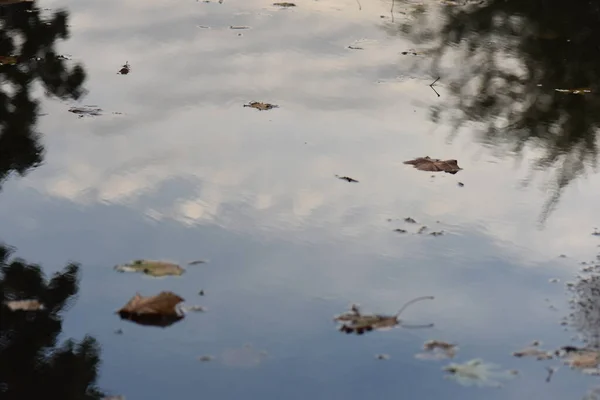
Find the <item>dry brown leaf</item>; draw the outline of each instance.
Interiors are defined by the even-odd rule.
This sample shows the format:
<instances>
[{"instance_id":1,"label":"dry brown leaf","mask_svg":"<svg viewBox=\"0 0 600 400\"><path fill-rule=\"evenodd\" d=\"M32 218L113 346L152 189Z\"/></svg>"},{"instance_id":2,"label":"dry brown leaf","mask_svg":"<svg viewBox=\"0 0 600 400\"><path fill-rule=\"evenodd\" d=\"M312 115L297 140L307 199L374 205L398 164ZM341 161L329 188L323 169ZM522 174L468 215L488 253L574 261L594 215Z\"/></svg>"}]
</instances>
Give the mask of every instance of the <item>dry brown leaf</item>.
<instances>
[{"instance_id":1,"label":"dry brown leaf","mask_svg":"<svg viewBox=\"0 0 600 400\"><path fill-rule=\"evenodd\" d=\"M254 101L244 105L244 107L249 107L254 108L261 111L268 110L270 110L274 108L278 108L278 106L273 104Z\"/></svg>"},{"instance_id":2,"label":"dry brown leaf","mask_svg":"<svg viewBox=\"0 0 600 400\"><path fill-rule=\"evenodd\" d=\"M457 160L447 160L433 159L427 156L425 157L420 157L413 160L405 161L404 164L413 165L417 169L422 171L437 172L441 171L452 174L455 174L463 168L458 167Z\"/></svg>"},{"instance_id":3,"label":"dry brown leaf","mask_svg":"<svg viewBox=\"0 0 600 400\"><path fill-rule=\"evenodd\" d=\"M37 300L21 300L17 301L5 301L5 305L13 311L19 311L17 310L26 311L35 311L43 309L44 305Z\"/></svg>"},{"instance_id":4,"label":"dry brown leaf","mask_svg":"<svg viewBox=\"0 0 600 400\"><path fill-rule=\"evenodd\" d=\"M161 277L173 275L174 276L180 276L186 271L177 264L164 261L144 260L136 260L130 263L118 265L113 268L120 272L140 272L155 277Z\"/></svg>"},{"instance_id":5,"label":"dry brown leaf","mask_svg":"<svg viewBox=\"0 0 600 400\"><path fill-rule=\"evenodd\" d=\"M154 296L143 297L138 293L128 301L128 303L119 310L117 312L121 317L143 325L164 326L170 325L180 320L184 317L176 308L178 304L184 301L184 299L172 292L164 291Z\"/></svg>"}]
</instances>

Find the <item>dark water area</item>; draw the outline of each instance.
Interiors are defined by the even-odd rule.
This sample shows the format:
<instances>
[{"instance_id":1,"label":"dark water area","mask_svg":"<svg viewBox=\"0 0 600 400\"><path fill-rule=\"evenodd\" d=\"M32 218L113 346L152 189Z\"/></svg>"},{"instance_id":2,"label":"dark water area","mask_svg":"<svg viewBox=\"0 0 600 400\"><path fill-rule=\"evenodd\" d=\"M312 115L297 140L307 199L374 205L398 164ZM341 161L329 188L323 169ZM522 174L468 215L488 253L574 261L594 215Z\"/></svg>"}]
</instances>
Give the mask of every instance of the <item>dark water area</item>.
<instances>
[{"instance_id":1,"label":"dark water area","mask_svg":"<svg viewBox=\"0 0 600 400\"><path fill-rule=\"evenodd\" d=\"M600 178L596 171L600 56L600 7L593 2L525 1L415 1L297 0L292 8L265 1L38 1L0 3L0 298L0 399L99 399L120 395L127 399L362 399L366 398L523 399L594 399L600 356L600 289L597 264ZM139 325L116 314L136 294L154 296L166 290L181 296L184 305L205 307L166 327ZM333 319L357 303L362 313L394 315L407 300L434 295L407 308L394 328L345 334ZM112 267L138 259L170 261L186 269L180 276L153 277L143 273L119 272ZM425 171L403 162L425 156L458 162L459 172ZM458 345L453 358L425 359L419 356L429 339ZM547 360L512 355L535 341L553 356ZM23 300L37 300L42 309L16 310ZM244 106L254 101L278 105L267 111ZM577 346L585 351L554 354L562 346ZM498 365L496 373L486 370L487 363Z\"/></svg>"}]
</instances>

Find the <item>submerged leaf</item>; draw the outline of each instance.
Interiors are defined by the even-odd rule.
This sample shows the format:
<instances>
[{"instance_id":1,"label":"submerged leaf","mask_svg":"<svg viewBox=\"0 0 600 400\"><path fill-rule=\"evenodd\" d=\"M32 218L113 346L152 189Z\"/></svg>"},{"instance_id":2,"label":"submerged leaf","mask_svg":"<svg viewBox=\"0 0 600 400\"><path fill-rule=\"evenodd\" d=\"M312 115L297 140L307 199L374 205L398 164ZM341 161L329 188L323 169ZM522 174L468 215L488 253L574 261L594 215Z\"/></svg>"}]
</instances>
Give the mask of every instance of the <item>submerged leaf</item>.
<instances>
[{"instance_id":1,"label":"submerged leaf","mask_svg":"<svg viewBox=\"0 0 600 400\"><path fill-rule=\"evenodd\" d=\"M278 108L279 106L273 104L254 101L244 105L244 107L249 107L254 108L261 111L266 110L270 110L274 108Z\"/></svg>"},{"instance_id":2,"label":"submerged leaf","mask_svg":"<svg viewBox=\"0 0 600 400\"><path fill-rule=\"evenodd\" d=\"M499 370L498 366L494 364L484 362L480 359L474 359L462 364L451 363L442 369L448 373L445 377L456 381L463 386L498 387L502 386L500 380L505 380L513 378L516 374L512 371L507 371Z\"/></svg>"},{"instance_id":3,"label":"submerged leaf","mask_svg":"<svg viewBox=\"0 0 600 400\"><path fill-rule=\"evenodd\" d=\"M4 301L5 305L13 311L35 311L39 310L44 309L44 305L37 300L19 300L17 301Z\"/></svg>"},{"instance_id":4,"label":"submerged leaf","mask_svg":"<svg viewBox=\"0 0 600 400\"><path fill-rule=\"evenodd\" d=\"M413 165L417 169L422 171L437 172L441 171L452 174L455 174L463 168L458 167L457 160L447 160L433 159L427 156L425 157L420 157L413 160L405 161L404 164Z\"/></svg>"},{"instance_id":5,"label":"submerged leaf","mask_svg":"<svg viewBox=\"0 0 600 400\"><path fill-rule=\"evenodd\" d=\"M184 301L184 299L172 292L164 291L154 296L144 297L137 293L134 297L129 300L127 304L117 311L122 319L127 319L142 325L162 326L166 327L180 320L184 317L176 307L179 303Z\"/></svg>"},{"instance_id":6,"label":"submerged leaf","mask_svg":"<svg viewBox=\"0 0 600 400\"><path fill-rule=\"evenodd\" d=\"M115 266L114 269L120 272L140 272L155 277L160 277L172 275L177 276L182 275L185 271L183 268L176 264L164 261L144 260L136 260L130 263Z\"/></svg>"},{"instance_id":7,"label":"submerged leaf","mask_svg":"<svg viewBox=\"0 0 600 400\"><path fill-rule=\"evenodd\" d=\"M420 353L414 356L417 358L425 360L426 359L432 359L436 360L448 358L452 358L455 356L458 349L457 345L437 340L430 340L424 343L423 348L427 352Z\"/></svg>"}]
</instances>

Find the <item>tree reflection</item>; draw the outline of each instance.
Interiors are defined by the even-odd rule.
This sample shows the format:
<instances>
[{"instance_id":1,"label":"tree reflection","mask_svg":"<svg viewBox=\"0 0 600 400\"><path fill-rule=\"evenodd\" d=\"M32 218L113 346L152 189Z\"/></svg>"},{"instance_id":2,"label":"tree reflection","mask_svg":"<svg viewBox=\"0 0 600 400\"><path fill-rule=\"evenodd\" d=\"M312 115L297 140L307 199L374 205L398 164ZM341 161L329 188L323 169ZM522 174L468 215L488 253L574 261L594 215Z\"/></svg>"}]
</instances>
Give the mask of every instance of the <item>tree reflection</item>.
<instances>
[{"instance_id":1,"label":"tree reflection","mask_svg":"<svg viewBox=\"0 0 600 400\"><path fill-rule=\"evenodd\" d=\"M69 340L57 347L57 340L62 328L62 313L66 310L78 292L79 267L71 263L61 273L57 273L47 283L40 267L18 259L11 259L11 250L0 244L0 348L0 398L8 400L17 399L99 399L104 396L96 386L97 370L100 359L100 349L95 339L87 336L79 343ZM6 305L9 301L34 299L45 305L43 309L35 311L12 310Z\"/></svg>"},{"instance_id":2,"label":"tree reflection","mask_svg":"<svg viewBox=\"0 0 600 400\"><path fill-rule=\"evenodd\" d=\"M0 6L0 56L3 63L0 68L0 186L13 171L21 175L40 164L43 159L43 148L39 141L39 133L35 131L39 108L39 102L32 96L36 89L36 82L45 89L46 95L66 99L78 99L83 93L82 83L86 77L82 66L69 67L66 61L56 53L55 44L58 39L67 39L69 35L67 25L68 13L64 11L56 12L49 16L45 15L33 2L27 1L22 3ZM6 56L17 56L16 63L12 64Z\"/></svg>"},{"instance_id":3,"label":"tree reflection","mask_svg":"<svg viewBox=\"0 0 600 400\"><path fill-rule=\"evenodd\" d=\"M476 1L462 0L460 5L441 6L439 15L434 16L433 10L404 5L410 21L386 26L390 34L405 34L416 43L425 46L426 60L435 76L441 76L453 98L433 110L431 116L434 121L450 120L453 130L452 137L465 125L475 123L479 128L479 139L485 144L492 144L521 157L528 151L541 155L534 163L532 171L554 168L555 174L550 190L551 194L542 211L541 222L545 220L558 203L562 192L571 181L585 173L587 166L595 167L597 159L597 134L600 121L600 98L597 94L600 80L600 2L565 2L561 0L500 0ZM570 94L554 89L590 88L592 94Z\"/></svg>"}]
</instances>

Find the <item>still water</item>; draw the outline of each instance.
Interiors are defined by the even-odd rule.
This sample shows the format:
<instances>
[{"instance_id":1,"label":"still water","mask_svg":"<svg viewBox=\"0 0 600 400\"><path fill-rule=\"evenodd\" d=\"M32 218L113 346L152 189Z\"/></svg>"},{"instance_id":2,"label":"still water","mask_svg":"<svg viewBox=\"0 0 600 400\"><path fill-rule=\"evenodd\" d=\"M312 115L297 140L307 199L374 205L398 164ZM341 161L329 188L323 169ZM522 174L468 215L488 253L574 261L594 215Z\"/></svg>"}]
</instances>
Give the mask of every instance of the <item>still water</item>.
<instances>
[{"instance_id":1,"label":"still water","mask_svg":"<svg viewBox=\"0 0 600 400\"><path fill-rule=\"evenodd\" d=\"M594 4L567 5L558 1L395 1L360 0L297 0L294 7L281 7L264 0L185 1L127 0L85 1L41 0L31 3L3 6L2 55L26 54L13 65L0 66L3 83L0 143L0 239L15 252L4 256L2 289L6 300L42 297L59 307L69 298L56 326L43 319L30 327L5 307L0 345L0 390L10 399L49 398L78 399L122 395L127 399L475 399L580 399L598 384L597 378L565 365L563 358L543 361L511 355L537 339L547 351L595 337L600 299L588 298L593 312L560 326L571 311L565 281L578 282L581 262L595 260L600 239L592 234L600 219L597 203L600 179L595 173L600 50L599 11ZM114 314L137 292L147 297L166 290L179 294L187 304L207 307L166 328L139 326ZM409 299L432 295L436 299L413 304L401 317L408 325L435 323L433 328L380 330L360 335L340 333L332 318L357 302L364 312L393 314ZM519 372L499 388L465 386L445 377L444 366L477 358ZM183 276L158 278L112 270L115 265L136 259L161 259L182 264L201 258L209 262L188 267ZM64 289L46 292L23 271L8 276L9 262L17 257L38 265L48 278L71 262L80 265L65 280ZM462 170L455 174L420 171L402 162L422 156L457 160ZM454 359L426 360L414 358L430 338L459 344ZM39 368L41 350L60 346L67 340L85 341L76 356ZM243 105L254 100L280 106L264 112ZM68 109L92 105L99 115L77 115ZM8 37L26 36L11 49ZM131 69L127 75L117 73L126 61ZM559 367L547 383L548 367ZM359 183L337 179L335 175L352 177ZM65 19L51 17L62 9Z\"/></svg>"}]
</instances>

